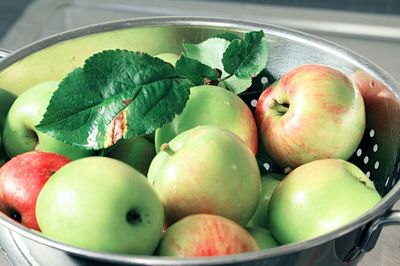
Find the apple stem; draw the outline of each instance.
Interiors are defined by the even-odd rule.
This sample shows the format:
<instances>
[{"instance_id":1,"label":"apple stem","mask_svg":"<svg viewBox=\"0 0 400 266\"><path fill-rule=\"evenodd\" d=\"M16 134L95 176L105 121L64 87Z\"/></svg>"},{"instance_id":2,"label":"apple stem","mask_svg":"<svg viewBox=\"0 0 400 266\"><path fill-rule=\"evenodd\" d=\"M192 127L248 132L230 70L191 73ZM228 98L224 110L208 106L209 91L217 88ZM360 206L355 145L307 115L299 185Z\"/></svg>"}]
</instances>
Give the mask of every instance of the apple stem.
<instances>
[{"instance_id":1,"label":"apple stem","mask_svg":"<svg viewBox=\"0 0 400 266\"><path fill-rule=\"evenodd\" d=\"M275 99L273 99L272 103L270 105L270 109L276 111L278 114L283 115L289 110L289 104L287 103L280 103Z\"/></svg>"},{"instance_id":2,"label":"apple stem","mask_svg":"<svg viewBox=\"0 0 400 266\"><path fill-rule=\"evenodd\" d=\"M165 152L171 156L175 154L175 152L170 148L168 143L163 143L160 147L160 151L164 151Z\"/></svg>"}]
</instances>

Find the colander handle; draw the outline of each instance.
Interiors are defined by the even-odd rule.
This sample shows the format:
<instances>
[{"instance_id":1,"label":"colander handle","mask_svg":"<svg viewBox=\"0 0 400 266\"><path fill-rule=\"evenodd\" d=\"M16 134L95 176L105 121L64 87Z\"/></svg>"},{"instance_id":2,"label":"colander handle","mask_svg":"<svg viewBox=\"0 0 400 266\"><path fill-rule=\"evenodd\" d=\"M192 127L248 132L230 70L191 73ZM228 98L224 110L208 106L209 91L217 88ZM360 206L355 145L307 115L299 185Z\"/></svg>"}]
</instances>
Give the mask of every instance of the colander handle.
<instances>
[{"instance_id":1,"label":"colander handle","mask_svg":"<svg viewBox=\"0 0 400 266\"><path fill-rule=\"evenodd\" d=\"M0 48L0 61L11 53L10 51Z\"/></svg>"},{"instance_id":2,"label":"colander handle","mask_svg":"<svg viewBox=\"0 0 400 266\"><path fill-rule=\"evenodd\" d=\"M343 261L347 262L352 262L362 254L371 251L375 246L380 234L383 227L390 225L400 225L400 210L389 210L386 214L372 222L368 227L365 232L361 240L359 245L353 248Z\"/></svg>"}]
</instances>

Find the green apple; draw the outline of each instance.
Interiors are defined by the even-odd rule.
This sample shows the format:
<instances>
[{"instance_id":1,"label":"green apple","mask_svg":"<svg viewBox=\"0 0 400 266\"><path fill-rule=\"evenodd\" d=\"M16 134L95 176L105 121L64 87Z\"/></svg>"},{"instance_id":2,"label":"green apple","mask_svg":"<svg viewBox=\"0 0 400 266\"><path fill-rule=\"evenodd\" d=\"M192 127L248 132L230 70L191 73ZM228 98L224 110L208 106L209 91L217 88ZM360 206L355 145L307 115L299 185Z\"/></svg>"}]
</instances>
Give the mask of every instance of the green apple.
<instances>
[{"instance_id":1,"label":"green apple","mask_svg":"<svg viewBox=\"0 0 400 266\"><path fill-rule=\"evenodd\" d=\"M362 138L366 124L366 118L364 102L360 92L345 74L337 70L327 66L315 64L309 64L296 67L283 75L281 79L274 83L260 95L256 108L256 117L259 128L260 137L266 150L280 166L294 168L312 160L334 158L348 160L356 150Z\"/></svg>"},{"instance_id":2,"label":"green apple","mask_svg":"<svg viewBox=\"0 0 400 266\"><path fill-rule=\"evenodd\" d=\"M175 65L176 61L178 60L180 56L178 54L172 53L161 53L163 54L159 54L155 56L161 59L166 62L171 63L169 64Z\"/></svg>"},{"instance_id":3,"label":"green apple","mask_svg":"<svg viewBox=\"0 0 400 266\"><path fill-rule=\"evenodd\" d=\"M259 246L253 237L246 230L236 223L230 220L220 216L207 214L197 214L185 217L169 227L161 241L156 253L157 255L162 256L189 257L216 256L235 254L259 250Z\"/></svg>"},{"instance_id":4,"label":"green apple","mask_svg":"<svg viewBox=\"0 0 400 266\"><path fill-rule=\"evenodd\" d=\"M261 249L268 249L279 246L279 244L272 235L269 230L259 227L252 227L246 226L245 228L252 236L256 241L260 248Z\"/></svg>"},{"instance_id":5,"label":"green apple","mask_svg":"<svg viewBox=\"0 0 400 266\"><path fill-rule=\"evenodd\" d=\"M237 95L227 90L217 86L207 85L193 87L190 90L190 97L182 113L176 117L173 121L156 130L155 139L156 150L158 151L160 147L163 143L167 143L177 135L187 130L200 125L210 125L222 127L235 133L244 141L255 155L258 147L258 137L256 124L252 113L244 101Z\"/></svg>"},{"instance_id":6,"label":"green apple","mask_svg":"<svg viewBox=\"0 0 400 266\"><path fill-rule=\"evenodd\" d=\"M71 159L75 159L87 156L95 152L81 149L64 143L53 138L48 135L37 130L35 127L41 121L53 93L58 88L59 81L50 81L35 85L20 95L12 105L8 113L5 123L3 134L4 147L9 157L13 157L22 153L35 150L53 152L63 155Z\"/></svg>"},{"instance_id":7,"label":"green apple","mask_svg":"<svg viewBox=\"0 0 400 266\"><path fill-rule=\"evenodd\" d=\"M152 187L141 173L128 165L115 159L104 157L85 157L71 162L55 173L44 186L38 196L36 208L36 215L39 226L44 235L64 243L91 250L105 252L151 255L157 246L162 234L164 219L164 213L160 200Z\"/></svg>"},{"instance_id":8,"label":"green apple","mask_svg":"<svg viewBox=\"0 0 400 266\"><path fill-rule=\"evenodd\" d=\"M198 126L180 134L167 144L162 146L161 150L153 160L150 166L148 176L149 181L154 187L160 197L164 207L168 222L171 223L191 214L202 213L216 214L230 219L242 225L248 222L256 207L261 189L261 183L259 170L255 157L242 140L235 134L230 131L214 126Z\"/></svg>"},{"instance_id":9,"label":"green apple","mask_svg":"<svg viewBox=\"0 0 400 266\"><path fill-rule=\"evenodd\" d=\"M310 239L332 231L351 222L367 212L371 208L377 204L381 199L373 184L359 168L353 164L340 159L322 159L305 164L291 171L281 182L274 192L270 201L268 217L269 221L269 229L279 243L284 244Z\"/></svg>"},{"instance_id":10,"label":"green apple","mask_svg":"<svg viewBox=\"0 0 400 266\"><path fill-rule=\"evenodd\" d=\"M8 157L6 153L3 145L2 134L6 117L10 108L17 97L17 96L10 92L6 90L0 88L0 166L4 164L8 159Z\"/></svg>"},{"instance_id":11,"label":"green apple","mask_svg":"<svg viewBox=\"0 0 400 266\"><path fill-rule=\"evenodd\" d=\"M257 227L268 228L268 208L270 199L274 191L284 176L283 174L275 173L270 173L261 177L262 189L256 210L247 225L253 227Z\"/></svg>"},{"instance_id":12,"label":"green apple","mask_svg":"<svg viewBox=\"0 0 400 266\"><path fill-rule=\"evenodd\" d=\"M130 165L146 176L151 162L156 154L155 150L154 145L151 141L144 137L136 137L131 139L123 139L118 141L105 156L109 157L114 158L124 162Z\"/></svg>"}]
</instances>

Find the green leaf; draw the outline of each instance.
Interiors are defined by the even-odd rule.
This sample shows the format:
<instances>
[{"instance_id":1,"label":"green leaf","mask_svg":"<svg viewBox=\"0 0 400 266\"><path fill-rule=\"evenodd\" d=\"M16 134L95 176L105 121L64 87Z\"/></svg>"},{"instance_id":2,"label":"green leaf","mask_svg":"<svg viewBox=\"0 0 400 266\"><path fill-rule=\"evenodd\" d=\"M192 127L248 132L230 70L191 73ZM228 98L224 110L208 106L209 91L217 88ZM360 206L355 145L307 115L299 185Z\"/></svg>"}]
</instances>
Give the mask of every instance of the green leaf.
<instances>
[{"instance_id":1,"label":"green leaf","mask_svg":"<svg viewBox=\"0 0 400 266\"><path fill-rule=\"evenodd\" d=\"M236 39L240 39L240 37L233 33L229 32L221 32L223 33L219 33L211 35L209 38L221 38L226 40L230 42L231 42Z\"/></svg>"},{"instance_id":2,"label":"green leaf","mask_svg":"<svg viewBox=\"0 0 400 266\"><path fill-rule=\"evenodd\" d=\"M198 61L215 69L215 68L223 71L223 66L222 61L223 54L228 46L229 46L230 42L224 39L220 38L210 38L205 41L198 44L183 43L184 53L185 56ZM224 77L224 74L221 76ZM226 77L226 72L225 75Z\"/></svg>"},{"instance_id":3,"label":"green leaf","mask_svg":"<svg viewBox=\"0 0 400 266\"><path fill-rule=\"evenodd\" d=\"M242 92L247 90L252 84L252 79L241 79L233 75L233 76L228 79L224 81L224 85L231 91L237 94L239 94Z\"/></svg>"},{"instance_id":4,"label":"green leaf","mask_svg":"<svg viewBox=\"0 0 400 266\"><path fill-rule=\"evenodd\" d=\"M222 61L224 68L225 71L229 74L230 74L234 75L236 70L238 69L240 65L243 61L245 57L246 51L246 47L242 44L244 43L241 39L237 39L230 43L223 55Z\"/></svg>"},{"instance_id":5,"label":"green leaf","mask_svg":"<svg viewBox=\"0 0 400 266\"><path fill-rule=\"evenodd\" d=\"M187 57L182 55L176 63L175 67L178 74L186 77L193 82L196 86L205 84L205 80L211 80L215 81L218 80L219 76L218 72L210 67L196 60Z\"/></svg>"},{"instance_id":6,"label":"green leaf","mask_svg":"<svg viewBox=\"0 0 400 266\"><path fill-rule=\"evenodd\" d=\"M224 70L228 73L234 75L240 79L247 79L255 77L259 73L264 69L267 63L268 59L268 52L266 38L262 30L257 32L249 32L244 34L244 40L237 39L231 42L231 43L224 53L222 61L223 62Z\"/></svg>"},{"instance_id":7,"label":"green leaf","mask_svg":"<svg viewBox=\"0 0 400 266\"><path fill-rule=\"evenodd\" d=\"M55 91L44 116L37 128L61 141L88 149L101 149L109 147L122 138L129 138L150 133L164 124L169 122L182 111L189 97L190 88L193 84L189 80L179 77L172 66L162 60L143 53L120 50L107 50L94 55L86 60L84 66L73 71L60 83L59 88Z\"/></svg>"}]
</instances>

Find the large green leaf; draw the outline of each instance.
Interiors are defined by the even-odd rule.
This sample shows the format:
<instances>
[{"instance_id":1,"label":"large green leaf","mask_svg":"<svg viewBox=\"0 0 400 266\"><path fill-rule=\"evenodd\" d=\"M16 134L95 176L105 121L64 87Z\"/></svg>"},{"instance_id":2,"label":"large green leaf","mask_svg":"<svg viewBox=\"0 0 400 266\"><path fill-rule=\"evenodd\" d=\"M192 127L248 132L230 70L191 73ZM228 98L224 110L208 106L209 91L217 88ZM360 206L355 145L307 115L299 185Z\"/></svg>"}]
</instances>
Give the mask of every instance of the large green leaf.
<instances>
[{"instance_id":1,"label":"large green leaf","mask_svg":"<svg viewBox=\"0 0 400 266\"><path fill-rule=\"evenodd\" d=\"M189 80L177 76L173 66L159 59L143 53L120 50L107 50L92 56L86 60L84 66L73 71L60 83L51 100L43 119L37 127L41 131L69 144L90 149L102 149L110 146L120 139L133 137L150 133L157 128L170 121L182 111L189 97L190 87L194 85Z\"/></svg>"}]
</instances>

